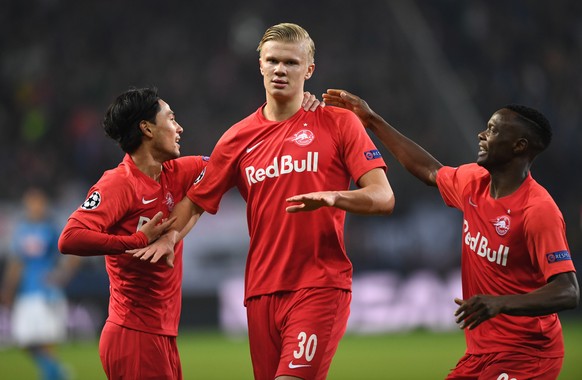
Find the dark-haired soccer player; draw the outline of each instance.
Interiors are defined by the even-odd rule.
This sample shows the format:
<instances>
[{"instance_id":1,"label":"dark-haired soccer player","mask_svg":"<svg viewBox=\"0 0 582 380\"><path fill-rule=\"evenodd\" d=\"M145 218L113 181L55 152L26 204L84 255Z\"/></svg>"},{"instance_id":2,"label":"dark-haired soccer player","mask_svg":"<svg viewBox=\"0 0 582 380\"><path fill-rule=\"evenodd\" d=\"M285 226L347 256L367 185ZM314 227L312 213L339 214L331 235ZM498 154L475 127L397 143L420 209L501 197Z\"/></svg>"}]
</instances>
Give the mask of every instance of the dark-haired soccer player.
<instances>
[{"instance_id":1,"label":"dark-haired soccer player","mask_svg":"<svg viewBox=\"0 0 582 380\"><path fill-rule=\"evenodd\" d=\"M427 184L438 188L446 204L463 211L462 277L463 299L454 299L459 306L455 314L460 327L465 330L467 345L466 353L446 379L556 379L561 369L564 353L562 331L557 312L576 307L579 301L579 289L565 234L565 225L561 212L547 191L531 177L530 168L535 157L549 145L552 133L549 121L539 112L526 106L510 105L501 108L492 115L485 130L478 134L479 151L476 163L452 167L444 166L422 148L399 132L369 108L368 104L358 97L342 90L328 90L323 99L328 104L350 109L358 115L366 127L376 134L385 146L408 171Z\"/></svg>"},{"instance_id":2,"label":"dark-haired soccer player","mask_svg":"<svg viewBox=\"0 0 582 380\"><path fill-rule=\"evenodd\" d=\"M87 200L71 215L59 239L59 249L62 253L83 256L104 255L110 283L109 314L101 335L99 351L104 370L109 379L183 379L176 341L181 308L182 242L175 245L173 268L163 263L152 265L123 254L127 249L143 247L157 238L172 221L158 222L168 217L175 204L180 201L206 165L207 158L200 156L180 157L180 136L183 131L169 105L159 97L156 89L130 89L119 95L107 110L103 124L106 134L117 141L126 155L117 168L107 171L89 191Z\"/></svg>"},{"instance_id":3,"label":"dark-haired soccer player","mask_svg":"<svg viewBox=\"0 0 582 380\"><path fill-rule=\"evenodd\" d=\"M385 173L385 163L357 117L353 113L334 107L319 108L314 112L305 112L300 108L305 81L314 73L314 44L308 33L296 24L284 23L269 27L258 46L260 68L266 92L266 102L252 114L229 129L218 142L203 178L194 185L172 215L178 216L173 233L164 235L148 249L135 252L135 256L155 261L171 252L181 227L194 215L217 212L222 195L235 185L246 201L250 241L245 280L245 302L247 309L250 347L255 380L289 379L325 379L338 344L346 329L351 298L352 266L345 252L343 229L346 211L364 214L390 214L394 206L394 197ZM349 190L351 178L358 185L359 189Z\"/></svg>"}]
</instances>

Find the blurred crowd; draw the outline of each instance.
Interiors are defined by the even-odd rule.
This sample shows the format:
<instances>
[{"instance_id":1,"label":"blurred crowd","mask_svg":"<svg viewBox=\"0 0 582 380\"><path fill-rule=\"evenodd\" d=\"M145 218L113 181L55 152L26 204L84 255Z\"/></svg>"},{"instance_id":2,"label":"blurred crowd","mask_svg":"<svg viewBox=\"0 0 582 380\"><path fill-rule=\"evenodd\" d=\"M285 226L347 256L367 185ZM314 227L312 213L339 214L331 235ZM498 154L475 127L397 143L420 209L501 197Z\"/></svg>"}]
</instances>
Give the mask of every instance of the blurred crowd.
<instances>
[{"instance_id":1,"label":"blurred crowd","mask_svg":"<svg viewBox=\"0 0 582 380\"><path fill-rule=\"evenodd\" d=\"M182 154L209 154L218 138L231 124L255 110L264 101L255 48L265 28L281 21L297 22L308 30L316 42L316 73L306 87L317 95L329 87L343 87L365 98L376 111L402 129L444 163L453 165L475 160L477 152L477 132L484 129L489 115L507 103L522 103L538 108L548 116L554 126L554 142L533 166L534 177L551 192L564 213L573 250L581 251L580 224L582 181L575 173L582 164L582 76L577 72L582 65L582 3L574 1L465 1L444 0L339 2L330 0L285 2L265 0L233 1L106 1L24 0L5 3L0 14L0 139L1 178L0 195L1 202L17 202L24 189L31 185L43 186L59 198L80 184L82 189L95 182L104 170L120 162L120 151L105 136L100 125L104 111L115 96L130 87L157 86L163 98L171 104L183 129ZM434 197L386 156L397 199L396 220L405 221L404 216L422 212L418 207ZM438 212L434 218L420 216L409 223L412 229L417 221L439 221ZM354 234L366 234L366 227L377 220L363 222Z\"/></svg>"}]
</instances>

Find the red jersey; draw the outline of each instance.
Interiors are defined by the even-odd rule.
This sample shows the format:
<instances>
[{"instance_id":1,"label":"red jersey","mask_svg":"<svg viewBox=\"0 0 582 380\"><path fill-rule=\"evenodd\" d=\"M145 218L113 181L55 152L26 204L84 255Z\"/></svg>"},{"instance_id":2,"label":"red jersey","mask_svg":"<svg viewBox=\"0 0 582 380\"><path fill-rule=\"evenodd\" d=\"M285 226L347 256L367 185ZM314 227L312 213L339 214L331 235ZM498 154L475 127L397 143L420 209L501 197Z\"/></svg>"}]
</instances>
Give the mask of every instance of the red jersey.
<instances>
[{"instance_id":1,"label":"red jersey","mask_svg":"<svg viewBox=\"0 0 582 380\"><path fill-rule=\"evenodd\" d=\"M312 212L286 213L287 197L304 193L328 190L348 190L352 178L355 182L365 173L375 168L385 168L385 163L357 117L352 112L329 106L312 112L301 110L285 121L268 121L263 115L261 108L229 129L217 143L203 178L188 191L188 197L209 213L216 213L223 194L235 185L247 203L247 218L250 241L245 277L245 297L311 287L328 287L351 290L352 266L346 254L343 235L345 211L332 207L323 207Z\"/></svg>"},{"instance_id":2,"label":"red jersey","mask_svg":"<svg viewBox=\"0 0 582 380\"><path fill-rule=\"evenodd\" d=\"M490 197L490 176L487 170L474 163L456 168L444 167L439 170L437 177L437 185L446 204L463 211L462 277L463 299L479 294L505 295L529 293L545 285L550 277L560 273L574 271L565 232L565 224L561 213L548 192L529 175L518 189L510 195L497 199ZM465 329L468 354L479 354L507 351L520 352L534 356L559 357L564 355L562 332L558 314L535 317L499 315L485 322L473 330Z\"/></svg>"},{"instance_id":3,"label":"red jersey","mask_svg":"<svg viewBox=\"0 0 582 380\"><path fill-rule=\"evenodd\" d=\"M59 248L66 253L81 255L105 255L106 268L110 282L110 296L108 321L135 330L162 335L177 336L181 307L182 260L182 240L176 245L174 268L167 267L164 261L154 264L122 254L126 249L146 247L147 239L143 233L136 231L161 210L167 219L175 204L185 196L187 190L205 167L207 159L200 156L185 157L164 162L159 183L146 175L137 168L130 156L126 155L122 163L116 168L105 172L100 179L89 191L87 200L71 215L59 241Z\"/></svg>"}]
</instances>

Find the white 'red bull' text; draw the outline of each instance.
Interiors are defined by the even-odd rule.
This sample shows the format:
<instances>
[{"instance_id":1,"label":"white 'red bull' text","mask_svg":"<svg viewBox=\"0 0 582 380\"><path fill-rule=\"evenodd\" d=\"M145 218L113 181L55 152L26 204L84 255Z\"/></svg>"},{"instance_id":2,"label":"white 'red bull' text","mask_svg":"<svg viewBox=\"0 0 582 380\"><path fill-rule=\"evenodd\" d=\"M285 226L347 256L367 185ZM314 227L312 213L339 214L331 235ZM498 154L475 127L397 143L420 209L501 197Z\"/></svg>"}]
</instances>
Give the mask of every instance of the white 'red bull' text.
<instances>
[{"instance_id":1,"label":"white 'red bull' text","mask_svg":"<svg viewBox=\"0 0 582 380\"><path fill-rule=\"evenodd\" d=\"M490 248L488 239L479 232L473 237L469 232L469 227L468 223L465 219L463 228L464 238L464 243L479 256L487 259L488 261L496 263L503 266L506 266L509 252L509 248L500 243L498 250L494 250Z\"/></svg>"},{"instance_id":2,"label":"white 'red bull' text","mask_svg":"<svg viewBox=\"0 0 582 380\"><path fill-rule=\"evenodd\" d=\"M267 178L275 178L281 175L288 174L294 172L318 172L318 152L307 152L307 158L298 160L294 160L291 155L285 155L280 157L275 157L273 160L273 164L266 167L257 169L253 166L246 167L245 172L249 185L255 184L263 181Z\"/></svg>"}]
</instances>

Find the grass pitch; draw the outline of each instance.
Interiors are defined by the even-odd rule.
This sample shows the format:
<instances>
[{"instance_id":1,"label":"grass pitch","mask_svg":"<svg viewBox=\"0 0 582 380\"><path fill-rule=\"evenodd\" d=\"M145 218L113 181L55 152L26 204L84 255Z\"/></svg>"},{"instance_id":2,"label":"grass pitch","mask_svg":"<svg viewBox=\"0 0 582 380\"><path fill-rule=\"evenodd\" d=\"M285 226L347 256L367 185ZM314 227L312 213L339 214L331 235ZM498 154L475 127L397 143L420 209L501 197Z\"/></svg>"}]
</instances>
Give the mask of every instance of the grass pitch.
<instances>
[{"instance_id":1,"label":"grass pitch","mask_svg":"<svg viewBox=\"0 0 582 380\"><path fill-rule=\"evenodd\" d=\"M366 336L349 334L344 337L335 356L328 378L332 380L374 380L378 379L413 380L443 379L450 369L463 354L465 345L463 333L459 332L438 333L425 331L414 331L406 333L371 335ZM179 341L183 370L185 380L196 379L212 380L235 379L253 379L247 341L244 337L234 338L228 337L218 332L193 332L182 331ZM97 340L88 342L72 342L59 347L59 354L68 365L76 380L96 380L105 379L98 356ZM563 322L566 348L566 355L560 380L578 380L582 378L582 320L573 319ZM30 380L38 378L35 368L30 359L20 350L13 348L0 349L0 378L8 380Z\"/></svg>"}]
</instances>

